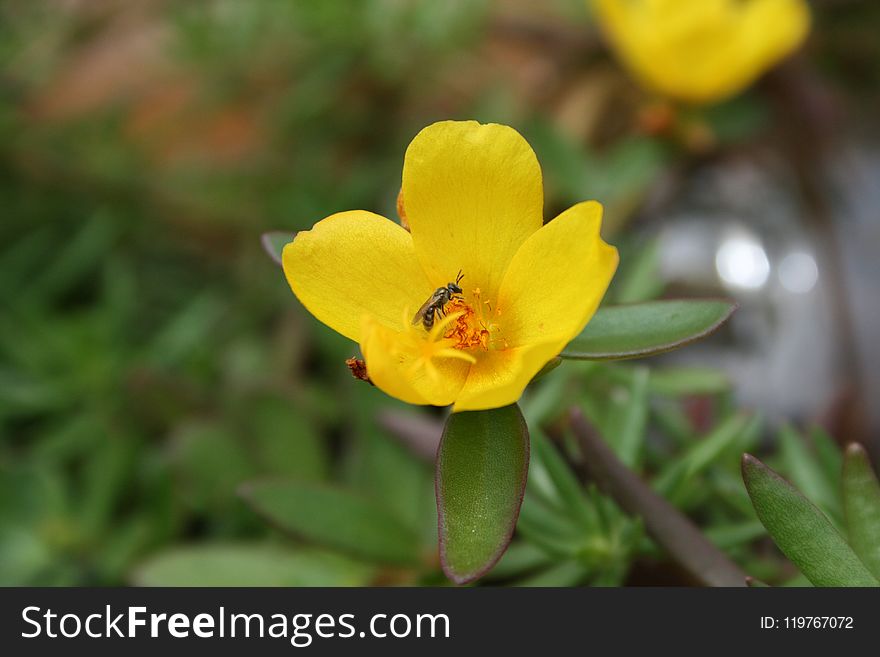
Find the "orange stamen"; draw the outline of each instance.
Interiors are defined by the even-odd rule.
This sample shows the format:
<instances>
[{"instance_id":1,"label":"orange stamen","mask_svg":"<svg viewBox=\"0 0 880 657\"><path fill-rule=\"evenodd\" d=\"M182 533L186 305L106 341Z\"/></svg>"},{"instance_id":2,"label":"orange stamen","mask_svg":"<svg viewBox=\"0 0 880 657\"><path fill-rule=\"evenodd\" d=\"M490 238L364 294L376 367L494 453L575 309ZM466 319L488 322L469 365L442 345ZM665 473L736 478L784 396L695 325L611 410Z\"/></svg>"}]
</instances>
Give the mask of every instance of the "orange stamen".
<instances>
[{"instance_id":1,"label":"orange stamen","mask_svg":"<svg viewBox=\"0 0 880 657\"><path fill-rule=\"evenodd\" d=\"M477 348L487 351L491 348L495 348L500 338L493 338L492 332L497 331L498 326L494 324L487 324L483 319L482 306L479 302L478 290L474 290L476 298L475 300L479 313L462 299L454 298L447 304L445 310L450 314L456 314L455 322L450 323L443 334L444 339L453 340L453 348L462 350Z\"/></svg>"}]
</instances>

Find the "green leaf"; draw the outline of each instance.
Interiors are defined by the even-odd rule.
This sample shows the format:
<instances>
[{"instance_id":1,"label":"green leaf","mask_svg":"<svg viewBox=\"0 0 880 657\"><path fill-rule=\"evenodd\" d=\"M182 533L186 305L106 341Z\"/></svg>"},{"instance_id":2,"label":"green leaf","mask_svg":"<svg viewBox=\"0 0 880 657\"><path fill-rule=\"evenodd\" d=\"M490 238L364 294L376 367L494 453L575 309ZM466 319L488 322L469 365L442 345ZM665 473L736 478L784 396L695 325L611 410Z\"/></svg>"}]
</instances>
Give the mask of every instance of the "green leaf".
<instances>
[{"instance_id":1,"label":"green leaf","mask_svg":"<svg viewBox=\"0 0 880 657\"><path fill-rule=\"evenodd\" d=\"M696 438L696 431L692 424L691 419L686 412L682 404L677 400L659 400L650 407L652 424L663 432L673 445L679 448L683 448L690 445Z\"/></svg>"},{"instance_id":2,"label":"green leaf","mask_svg":"<svg viewBox=\"0 0 880 657\"><path fill-rule=\"evenodd\" d=\"M781 584L782 587L795 588L806 588L813 587L813 585L808 578L801 573L787 580Z\"/></svg>"},{"instance_id":3,"label":"green leaf","mask_svg":"<svg viewBox=\"0 0 880 657\"><path fill-rule=\"evenodd\" d=\"M261 239L261 244L264 250L269 257L278 264L281 265L283 248L294 239L296 233L283 231L271 231L262 234Z\"/></svg>"},{"instance_id":4,"label":"green leaf","mask_svg":"<svg viewBox=\"0 0 880 657\"><path fill-rule=\"evenodd\" d=\"M685 465L685 479L690 478L723 459L727 449L734 448L741 452L752 446L758 437L762 423L761 415L747 413L742 411L732 416L709 434L706 439L696 444L682 460Z\"/></svg>"},{"instance_id":5,"label":"green leaf","mask_svg":"<svg viewBox=\"0 0 880 657\"><path fill-rule=\"evenodd\" d=\"M505 551L511 539L520 509L527 479L529 455L529 435L523 416L516 404L493 410L454 413L448 418L441 441L436 464L436 490L439 521L441 564L448 577L459 585L477 579L494 565Z\"/></svg>"},{"instance_id":6,"label":"green leaf","mask_svg":"<svg viewBox=\"0 0 880 657\"><path fill-rule=\"evenodd\" d=\"M193 298L153 336L145 352L146 359L154 365L165 368L179 367L181 363L191 356L196 348L208 342L210 337L221 323L227 310L217 294L213 292L205 292Z\"/></svg>"},{"instance_id":7,"label":"green leaf","mask_svg":"<svg viewBox=\"0 0 880 657\"><path fill-rule=\"evenodd\" d=\"M641 365L633 370L631 384L618 395L612 395L608 410L608 420L605 427L605 436L623 463L629 467L635 467L641 460L647 426L648 406L648 389L650 378L650 369Z\"/></svg>"},{"instance_id":8,"label":"green leaf","mask_svg":"<svg viewBox=\"0 0 880 657\"><path fill-rule=\"evenodd\" d=\"M711 527L704 530L704 534L709 538L711 542L721 549L726 550L748 543L756 539L764 537L766 534L764 527L756 520L747 520L742 522L716 527Z\"/></svg>"},{"instance_id":9,"label":"green leaf","mask_svg":"<svg viewBox=\"0 0 880 657\"><path fill-rule=\"evenodd\" d=\"M612 288L614 302L618 304L627 304L643 302L657 298L662 293L664 286L663 279L658 275L659 263L659 250L657 241L653 241L631 253L626 266L617 276L615 281L616 285Z\"/></svg>"},{"instance_id":10,"label":"green leaf","mask_svg":"<svg viewBox=\"0 0 880 657\"><path fill-rule=\"evenodd\" d=\"M697 367L688 367L684 368L668 368L652 370L649 386L651 392L662 396L678 397L686 395L706 395L717 394L729 391L731 387L730 381L725 373L717 369Z\"/></svg>"},{"instance_id":11,"label":"green leaf","mask_svg":"<svg viewBox=\"0 0 880 657\"><path fill-rule=\"evenodd\" d=\"M525 575L550 565L553 559L548 553L531 543L520 541L513 543L487 575L494 580L508 579L514 577Z\"/></svg>"},{"instance_id":12,"label":"green leaf","mask_svg":"<svg viewBox=\"0 0 880 657\"><path fill-rule=\"evenodd\" d=\"M518 534L547 553L558 556L574 556L581 553L590 534L578 520L570 515L565 510L551 504L535 495L529 489L523 501L516 529Z\"/></svg>"},{"instance_id":13,"label":"green leaf","mask_svg":"<svg viewBox=\"0 0 880 657\"><path fill-rule=\"evenodd\" d=\"M114 435L108 437L94 455L87 461L85 482L83 494L79 501L80 516L79 520L82 531L90 533L98 533L111 519L113 512L129 482L131 467L134 457L134 441L128 435Z\"/></svg>"},{"instance_id":14,"label":"green leaf","mask_svg":"<svg viewBox=\"0 0 880 657\"><path fill-rule=\"evenodd\" d=\"M368 500L345 491L317 484L280 482L252 482L241 487L239 493L254 510L280 529L311 541L378 562L414 565L419 562L419 541L415 533L387 511Z\"/></svg>"},{"instance_id":15,"label":"green leaf","mask_svg":"<svg viewBox=\"0 0 880 657\"><path fill-rule=\"evenodd\" d=\"M310 549L285 549L275 546L253 544L211 545L175 547L156 554L137 568L132 575L133 584L140 586L276 586L299 587L326 586L362 586L367 584L371 571L370 567L333 554Z\"/></svg>"},{"instance_id":16,"label":"green leaf","mask_svg":"<svg viewBox=\"0 0 880 657\"><path fill-rule=\"evenodd\" d=\"M667 300L620 306L600 308L579 336L573 339L560 354L561 358L593 360L627 359L654 355L675 349L708 336L729 318L738 305L730 300L715 299L711 300Z\"/></svg>"},{"instance_id":17,"label":"green leaf","mask_svg":"<svg viewBox=\"0 0 880 657\"><path fill-rule=\"evenodd\" d=\"M875 576L880 580L880 484L871 467L867 454L860 444L852 444L847 447L844 458L843 475L843 497L848 533L851 545L862 561Z\"/></svg>"},{"instance_id":18,"label":"green leaf","mask_svg":"<svg viewBox=\"0 0 880 657\"><path fill-rule=\"evenodd\" d=\"M584 526L589 528L597 526L597 520L595 512L590 506L583 489L569 466L558 451L539 430L531 436L532 446L532 468L537 460L543 464L558 496L570 516L580 520Z\"/></svg>"},{"instance_id":19,"label":"green leaf","mask_svg":"<svg viewBox=\"0 0 880 657\"><path fill-rule=\"evenodd\" d=\"M737 455L746 448L745 441L758 433L761 422L760 417L739 413L729 417L715 427L709 434L693 443L681 457L668 463L660 472L654 480L654 488L668 499L676 503L681 500L689 484L693 483L695 477L728 454L735 461L736 455L731 454L735 449Z\"/></svg>"},{"instance_id":20,"label":"green leaf","mask_svg":"<svg viewBox=\"0 0 880 657\"><path fill-rule=\"evenodd\" d=\"M838 586L851 587L880 586L828 519L794 487L771 469L749 454L744 454L742 462L743 480L759 518L779 548L815 586Z\"/></svg>"},{"instance_id":21,"label":"green leaf","mask_svg":"<svg viewBox=\"0 0 880 657\"><path fill-rule=\"evenodd\" d=\"M809 432L819 463L828 479L832 484L832 488L836 491L840 490L843 464L842 450L835 440L820 426L815 425L810 428Z\"/></svg>"},{"instance_id":22,"label":"green leaf","mask_svg":"<svg viewBox=\"0 0 880 657\"><path fill-rule=\"evenodd\" d=\"M820 508L839 527L842 513L839 495L833 481L828 477L815 456L810 450L802 434L789 425L784 425L781 429L779 435L780 467L787 474L791 481L803 494Z\"/></svg>"},{"instance_id":23,"label":"green leaf","mask_svg":"<svg viewBox=\"0 0 880 657\"><path fill-rule=\"evenodd\" d=\"M586 579L590 573L584 565L576 561L572 560L558 563L539 573L518 581L513 585L521 587L569 587L574 586Z\"/></svg>"}]
</instances>

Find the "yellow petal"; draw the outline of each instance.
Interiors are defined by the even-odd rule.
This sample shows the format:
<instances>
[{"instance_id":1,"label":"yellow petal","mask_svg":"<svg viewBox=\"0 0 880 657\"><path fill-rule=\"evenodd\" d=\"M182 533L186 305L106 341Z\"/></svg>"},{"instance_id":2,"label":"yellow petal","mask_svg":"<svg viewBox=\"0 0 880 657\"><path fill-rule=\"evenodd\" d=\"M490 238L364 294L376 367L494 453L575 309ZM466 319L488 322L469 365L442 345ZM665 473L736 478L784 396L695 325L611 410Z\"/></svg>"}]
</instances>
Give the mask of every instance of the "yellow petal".
<instances>
[{"instance_id":1,"label":"yellow petal","mask_svg":"<svg viewBox=\"0 0 880 657\"><path fill-rule=\"evenodd\" d=\"M801 44L809 29L809 12L805 0L622 0L594 0L593 5L602 28L620 58L643 84L665 95L695 103L717 102L736 93Z\"/></svg>"},{"instance_id":2,"label":"yellow petal","mask_svg":"<svg viewBox=\"0 0 880 657\"><path fill-rule=\"evenodd\" d=\"M501 350L491 350L480 355L478 361L471 367L464 385L458 394L452 412L497 408L516 402L532 379L548 361L558 354L561 348L554 341Z\"/></svg>"},{"instance_id":3,"label":"yellow petal","mask_svg":"<svg viewBox=\"0 0 880 657\"><path fill-rule=\"evenodd\" d=\"M361 342L361 317L368 313L386 327L402 329L402 309L407 307L416 309L428 298L432 289L418 262L410 234L397 224L381 216L365 211L349 211L330 216L317 223L311 230L298 233L295 239L284 247L282 258L284 273L293 292L308 310L322 322L343 335L357 342Z\"/></svg>"},{"instance_id":4,"label":"yellow petal","mask_svg":"<svg viewBox=\"0 0 880 657\"><path fill-rule=\"evenodd\" d=\"M368 374L373 383L387 394L408 403L446 406L453 402L464 384L469 369L474 359L463 352L444 346L442 342L431 342L423 329L407 326L401 332L391 329L369 316L364 316L363 321L361 349L366 365Z\"/></svg>"},{"instance_id":5,"label":"yellow petal","mask_svg":"<svg viewBox=\"0 0 880 657\"><path fill-rule=\"evenodd\" d=\"M453 280L460 269L464 275L462 286L468 289L480 287L485 298L493 298L511 258L523 242L542 225L543 207L543 188L540 168L534 153L526 141L513 128L495 124L482 125L473 121L462 122L446 121L428 126L417 135L407 149L403 171L402 190L408 221L419 260L435 288Z\"/></svg>"},{"instance_id":6,"label":"yellow petal","mask_svg":"<svg viewBox=\"0 0 880 657\"><path fill-rule=\"evenodd\" d=\"M602 206L593 200L573 206L543 227L525 242L515 256L503 280L499 294L497 319L505 342L512 347L549 342L557 345L556 354L582 330L594 313L606 291L618 264L618 251L600 238Z\"/></svg>"},{"instance_id":7,"label":"yellow petal","mask_svg":"<svg viewBox=\"0 0 880 657\"><path fill-rule=\"evenodd\" d=\"M749 2L742 20L742 37L743 49L747 54L750 69L760 74L763 69L768 68L794 50L802 43L808 34L811 20L808 6L801 0L764 0L760 2ZM769 25L773 25L772 38L768 38L767 29Z\"/></svg>"},{"instance_id":8,"label":"yellow petal","mask_svg":"<svg viewBox=\"0 0 880 657\"><path fill-rule=\"evenodd\" d=\"M453 411L478 410L503 406L517 401L535 374L581 331L596 310L616 269L618 258L617 251L602 240L599 234L602 210L598 203L591 201L573 206L533 234L517 251L501 284L495 318L502 330L499 338L507 345L507 349L490 351L480 354L456 400Z\"/></svg>"}]
</instances>

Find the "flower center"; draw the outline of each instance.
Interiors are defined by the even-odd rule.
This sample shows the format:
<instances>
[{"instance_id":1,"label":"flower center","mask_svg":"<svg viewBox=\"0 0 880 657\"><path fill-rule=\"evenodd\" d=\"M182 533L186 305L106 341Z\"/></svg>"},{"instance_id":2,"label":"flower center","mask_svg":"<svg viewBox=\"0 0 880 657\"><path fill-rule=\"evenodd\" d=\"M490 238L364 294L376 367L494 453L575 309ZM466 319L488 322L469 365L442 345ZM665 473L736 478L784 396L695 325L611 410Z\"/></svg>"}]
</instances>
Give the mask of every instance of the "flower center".
<instances>
[{"instance_id":1,"label":"flower center","mask_svg":"<svg viewBox=\"0 0 880 657\"><path fill-rule=\"evenodd\" d=\"M455 315L455 319L445 328L443 335L444 339L453 340L453 347L460 350L479 349L486 351L490 349L502 349L507 348L507 344L501 335L500 327L496 321L500 311L493 309L490 302L481 300L481 292L478 288L472 291L472 305L460 298L454 298L447 303L443 312L449 316Z\"/></svg>"},{"instance_id":2,"label":"flower center","mask_svg":"<svg viewBox=\"0 0 880 657\"><path fill-rule=\"evenodd\" d=\"M433 381L440 377L434 360L440 358L463 360L472 364L477 362L475 351L503 350L510 346L503 337L497 320L502 313L490 303L482 300L480 289L471 291L470 302L455 296L443 306L443 317L436 317L432 327L425 333L424 327L411 321L412 316L409 308L403 308L402 323L405 328L399 335L399 342L392 346L392 352L403 362L409 361L409 369L411 373L422 371Z\"/></svg>"}]
</instances>

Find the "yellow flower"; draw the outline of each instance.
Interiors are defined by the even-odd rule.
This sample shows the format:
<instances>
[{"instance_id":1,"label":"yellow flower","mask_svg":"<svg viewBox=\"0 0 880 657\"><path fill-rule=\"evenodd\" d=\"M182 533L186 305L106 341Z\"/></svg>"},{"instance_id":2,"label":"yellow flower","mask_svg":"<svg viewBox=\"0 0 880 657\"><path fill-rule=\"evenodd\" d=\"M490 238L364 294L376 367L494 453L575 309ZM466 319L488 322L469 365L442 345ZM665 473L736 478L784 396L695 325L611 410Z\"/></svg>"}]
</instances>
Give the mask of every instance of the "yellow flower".
<instances>
[{"instance_id":1,"label":"yellow flower","mask_svg":"<svg viewBox=\"0 0 880 657\"><path fill-rule=\"evenodd\" d=\"M806 0L592 0L596 15L606 36L622 61L644 85L666 96L693 103L710 103L722 100L739 92L777 62L795 50L803 41L809 29L810 17Z\"/></svg>"},{"instance_id":2,"label":"yellow flower","mask_svg":"<svg viewBox=\"0 0 880 657\"><path fill-rule=\"evenodd\" d=\"M454 405L454 411L496 408L515 402L534 375L583 329L595 311L617 267L618 252L599 237L602 207L594 201L577 204L543 227L543 192L541 171L533 150L515 130L503 125L447 121L428 126L415 137L405 155L401 190L410 232L388 219L366 211L340 212L324 219L283 248L283 268L291 289L308 310L323 323L360 344L370 379L387 394L412 404ZM460 271L462 293L447 302L429 330L413 317L436 289L455 281Z\"/></svg>"}]
</instances>

